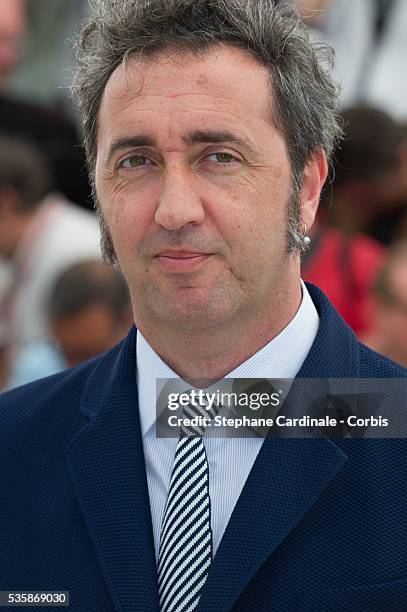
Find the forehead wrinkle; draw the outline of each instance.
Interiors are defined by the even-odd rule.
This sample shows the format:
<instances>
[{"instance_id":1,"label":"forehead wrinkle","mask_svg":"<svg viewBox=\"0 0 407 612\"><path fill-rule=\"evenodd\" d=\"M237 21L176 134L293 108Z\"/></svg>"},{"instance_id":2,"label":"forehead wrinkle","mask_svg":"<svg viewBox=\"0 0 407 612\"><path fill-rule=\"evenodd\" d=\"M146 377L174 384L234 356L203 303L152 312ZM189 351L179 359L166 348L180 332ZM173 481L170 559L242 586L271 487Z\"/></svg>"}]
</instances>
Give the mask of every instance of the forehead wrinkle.
<instances>
[{"instance_id":1,"label":"forehead wrinkle","mask_svg":"<svg viewBox=\"0 0 407 612\"><path fill-rule=\"evenodd\" d=\"M218 102L232 103L246 107L252 108L252 99L239 99L234 95L225 96L214 94L210 94L203 92L188 92L174 94L158 93L136 92L132 90L125 89L120 91L111 92L106 96L123 103L125 109L137 100L146 102L163 101L161 108L153 106L145 108L144 107L134 110L149 110L165 112L173 112L208 111L219 111L219 108L192 108L180 105L180 108L171 108L168 104L169 100L178 100L183 97L188 98L197 98L201 100L214 100ZM268 98L265 101L265 110L263 119L267 117L268 105ZM222 109L222 112L228 112L229 109Z\"/></svg>"},{"instance_id":2,"label":"forehead wrinkle","mask_svg":"<svg viewBox=\"0 0 407 612\"><path fill-rule=\"evenodd\" d=\"M186 131L190 134L201 129L202 132L230 132L242 139L253 142L248 131L240 130L236 130L236 124L232 124L231 121L236 122L236 120L241 123L242 119L241 115L238 111L230 109L222 109L221 114L217 108L192 108L162 109L154 107L139 108L137 109L126 107L119 110L119 115L123 110L125 113L129 110L129 117L124 116L119 127L130 131L137 127L137 123L146 124L142 116L145 113L154 113L160 116L168 119L169 125L168 129L171 130L171 134L175 136L175 129L173 126L173 117L184 116L196 113L200 115L208 115L209 120L207 125L203 126L201 117L196 122L199 127L196 128L192 127ZM267 126L272 127L272 122L269 116L265 116L263 119ZM215 117L212 120L211 116Z\"/></svg>"}]
</instances>

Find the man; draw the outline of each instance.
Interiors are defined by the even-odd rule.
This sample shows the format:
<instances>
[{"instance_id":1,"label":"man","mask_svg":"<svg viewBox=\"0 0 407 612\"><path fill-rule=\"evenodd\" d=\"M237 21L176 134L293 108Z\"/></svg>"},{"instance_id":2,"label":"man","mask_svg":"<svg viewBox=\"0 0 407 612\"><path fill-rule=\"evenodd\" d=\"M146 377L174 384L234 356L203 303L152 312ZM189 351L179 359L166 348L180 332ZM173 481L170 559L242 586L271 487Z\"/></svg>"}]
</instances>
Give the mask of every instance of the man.
<instances>
[{"instance_id":1,"label":"man","mask_svg":"<svg viewBox=\"0 0 407 612\"><path fill-rule=\"evenodd\" d=\"M100 234L96 220L89 212L81 210L56 193L52 192L52 179L46 162L35 147L10 137L0 136L0 257L12 264L13 268L11 282L2 305L2 321L4 329L4 343L7 347L11 364L27 343L40 340L47 336L47 325L46 306L52 286L61 272L73 263L81 260L100 256Z\"/></svg>"},{"instance_id":2,"label":"man","mask_svg":"<svg viewBox=\"0 0 407 612\"><path fill-rule=\"evenodd\" d=\"M55 180L55 185L58 190L65 194L67 198L81 205L85 208L89 208L89 184L87 175L84 171L85 161L82 149L79 145L79 137L77 128L62 109L66 101L57 100L52 108L40 105L27 98L21 99L11 93L10 82L19 65L24 47L30 48L29 34L32 18L32 10L29 12L27 0L0 0L0 132L29 141L39 148L51 167ZM42 2L41 10L47 9ZM32 3L34 9L39 3ZM48 72L42 67L43 73ZM32 52L29 57L32 61ZM45 78L49 79L48 73Z\"/></svg>"},{"instance_id":3,"label":"man","mask_svg":"<svg viewBox=\"0 0 407 612\"><path fill-rule=\"evenodd\" d=\"M318 289L301 285L299 252L307 243L306 231L312 224L327 171L327 161L338 134L335 110L335 88L320 65L291 4L234 0L103 2L80 38L80 69L74 85L84 117L87 150L103 227L105 256L119 261L131 292L136 329L113 351L70 372L7 394L1 406L2 453L3 521L0 583L4 589L69 591L73 610L157 610L246 611L400 610L406 607L406 530L402 522L402 486L405 476L405 442L397 439L391 446L383 440L273 439L157 438L154 431L156 378L179 377L192 386L194 379L255 378L405 376L405 371L361 346Z\"/></svg>"}]
</instances>

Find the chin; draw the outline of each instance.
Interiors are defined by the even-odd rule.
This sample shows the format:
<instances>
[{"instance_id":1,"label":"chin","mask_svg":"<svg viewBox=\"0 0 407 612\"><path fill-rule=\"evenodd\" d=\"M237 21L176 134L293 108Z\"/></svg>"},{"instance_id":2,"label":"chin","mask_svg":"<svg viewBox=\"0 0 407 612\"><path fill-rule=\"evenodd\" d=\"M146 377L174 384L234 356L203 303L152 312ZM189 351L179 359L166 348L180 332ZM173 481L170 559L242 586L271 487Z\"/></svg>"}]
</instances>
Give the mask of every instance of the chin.
<instances>
[{"instance_id":1,"label":"chin","mask_svg":"<svg viewBox=\"0 0 407 612\"><path fill-rule=\"evenodd\" d=\"M190 328L195 330L226 324L233 313L234 308L230 301L215 299L211 296L199 294L197 291L195 295L181 296L173 300L156 300L150 305L151 309L154 313L156 319L161 320L165 325L176 327L183 326L185 329Z\"/></svg>"}]
</instances>

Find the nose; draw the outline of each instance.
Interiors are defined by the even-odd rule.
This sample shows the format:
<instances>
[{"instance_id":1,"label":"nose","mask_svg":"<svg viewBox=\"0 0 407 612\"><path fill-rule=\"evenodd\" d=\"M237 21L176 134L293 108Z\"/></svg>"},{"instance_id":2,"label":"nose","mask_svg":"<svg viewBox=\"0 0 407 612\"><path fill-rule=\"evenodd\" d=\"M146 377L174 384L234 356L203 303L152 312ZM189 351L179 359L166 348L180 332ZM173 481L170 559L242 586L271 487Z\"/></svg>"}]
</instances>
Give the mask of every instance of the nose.
<instances>
[{"instance_id":1,"label":"nose","mask_svg":"<svg viewBox=\"0 0 407 612\"><path fill-rule=\"evenodd\" d=\"M156 210L154 219L157 224L168 230L178 230L188 224L201 224L205 219L205 210L196 186L188 169L177 167L168 168L164 174L159 203Z\"/></svg>"}]
</instances>

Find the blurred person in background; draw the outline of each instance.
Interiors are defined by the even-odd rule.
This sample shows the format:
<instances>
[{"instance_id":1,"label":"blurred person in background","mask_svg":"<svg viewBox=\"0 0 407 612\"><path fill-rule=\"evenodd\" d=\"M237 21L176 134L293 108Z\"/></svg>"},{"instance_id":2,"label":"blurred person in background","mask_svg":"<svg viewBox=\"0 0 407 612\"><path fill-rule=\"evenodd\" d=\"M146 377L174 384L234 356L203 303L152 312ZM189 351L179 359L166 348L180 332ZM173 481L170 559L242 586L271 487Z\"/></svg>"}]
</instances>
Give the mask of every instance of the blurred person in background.
<instances>
[{"instance_id":1,"label":"blurred person in background","mask_svg":"<svg viewBox=\"0 0 407 612\"><path fill-rule=\"evenodd\" d=\"M70 200L86 208L91 208L89 196L90 189L78 130L66 109L68 101L66 94L61 98L61 90L56 90L54 100L47 106L33 101L26 93L23 99L20 92L17 97L10 84L22 58L26 39L30 32L31 23L26 0L0 0L0 132L28 140L37 146L50 164L55 180L56 188ZM37 2L37 9L44 9L44 2ZM48 78L46 67L42 66L42 73ZM48 54L53 56L49 49Z\"/></svg>"},{"instance_id":2,"label":"blurred person in background","mask_svg":"<svg viewBox=\"0 0 407 612\"><path fill-rule=\"evenodd\" d=\"M383 243L389 243L391 238L391 220L397 209L400 196L405 189L406 177L403 158L399 154L404 139L400 126L382 111L359 105L342 113L345 130L345 139L337 152L331 204L328 211L322 211L312 231L311 249L305 254L302 264L305 279L318 285L325 291L350 326L359 334L367 331L371 323L371 286L385 255ZM378 227L377 238L381 237L381 243L371 234Z\"/></svg>"},{"instance_id":3,"label":"blurred person in background","mask_svg":"<svg viewBox=\"0 0 407 612\"><path fill-rule=\"evenodd\" d=\"M403 153L405 145L405 136L401 125L380 109L359 105L341 112L345 130L345 139L336 154L335 177L333 188L333 200L329 212L331 224L346 234L358 232L365 233L377 238L381 242L387 246L393 239L392 219L399 206L400 199L404 197L407 189L407 176L406 157Z\"/></svg>"},{"instance_id":4,"label":"blurred person in background","mask_svg":"<svg viewBox=\"0 0 407 612\"><path fill-rule=\"evenodd\" d=\"M342 86L341 101L343 108L362 103L380 108L397 120L407 120L407 79L405 65L407 50L407 2L403 0L355 0L351 3L347 0L297 0L300 11L314 39L328 41L334 48L337 56L335 74Z\"/></svg>"},{"instance_id":5,"label":"blurred person in background","mask_svg":"<svg viewBox=\"0 0 407 612\"><path fill-rule=\"evenodd\" d=\"M364 78L374 44L374 32L376 9L374 0L353 0L351 7L348 0L297 0L299 9L314 39L327 41L334 47L336 56L335 77L341 84L341 103L343 107L349 106L358 102L362 96Z\"/></svg>"},{"instance_id":6,"label":"blurred person in background","mask_svg":"<svg viewBox=\"0 0 407 612\"><path fill-rule=\"evenodd\" d=\"M393 213L390 218L383 219L379 218L373 228L373 232L376 232L376 235L381 236L384 227L389 228L391 238L393 242L399 242L403 240L407 240L407 122L400 124L402 136L402 142L398 148L398 158L402 170L401 174L402 178L398 200L395 204Z\"/></svg>"},{"instance_id":7,"label":"blurred person in background","mask_svg":"<svg viewBox=\"0 0 407 612\"><path fill-rule=\"evenodd\" d=\"M92 257L100 258L100 233L95 217L66 201L62 196L52 192L52 179L45 161L33 146L5 136L0 136L0 256L12 263L11 282L2 301L3 346L7 347L8 358L12 361L27 343L47 335L46 305L51 287L62 270L74 262Z\"/></svg>"},{"instance_id":8,"label":"blurred person in background","mask_svg":"<svg viewBox=\"0 0 407 612\"><path fill-rule=\"evenodd\" d=\"M375 0L384 10L385 22L375 48L371 56L369 68L369 77L366 81L365 98L371 105L375 105L389 113L395 119L401 121L407 121L407 73L406 69L407 49L407 0Z\"/></svg>"},{"instance_id":9,"label":"blurred person in background","mask_svg":"<svg viewBox=\"0 0 407 612\"><path fill-rule=\"evenodd\" d=\"M69 40L74 32L78 30L82 21L90 15L90 2L86 0L25 0L27 17L29 25L25 39L24 52L20 61L9 82L10 89L19 97L29 98L43 104L54 104L56 100L65 106L68 101L65 97L65 92L70 80L74 58ZM69 112L73 111L69 105Z\"/></svg>"},{"instance_id":10,"label":"blurred person in background","mask_svg":"<svg viewBox=\"0 0 407 612\"><path fill-rule=\"evenodd\" d=\"M65 270L57 279L51 293L47 310L49 321L49 337L30 344L23 350L15 363L8 385L9 389L57 372L67 367L72 367L82 362L110 349L126 335L132 325L132 313L128 288L121 274L114 268L95 260L89 260L74 264Z\"/></svg>"},{"instance_id":11,"label":"blurred person in background","mask_svg":"<svg viewBox=\"0 0 407 612\"><path fill-rule=\"evenodd\" d=\"M407 241L394 245L388 255L374 282L372 290L374 305L374 315L372 328L369 333L363 336L363 342L371 348L400 364L407 366Z\"/></svg>"},{"instance_id":12,"label":"blurred person in background","mask_svg":"<svg viewBox=\"0 0 407 612\"><path fill-rule=\"evenodd\" d=\"M0 126L7 123L9 119L8 107L4 105L4 100L1 92L6 88L9 78L20 59L22 51L22 45L26 30L26 21L25 0L0 0ZM0 302L10 280L11 274L10 266L0 260ZM6 356L0 344L0 389L4 386L3 376L5 371ZM4 330L0 329L0 336L3 336Z\"/></svg>"}]
</instances>

